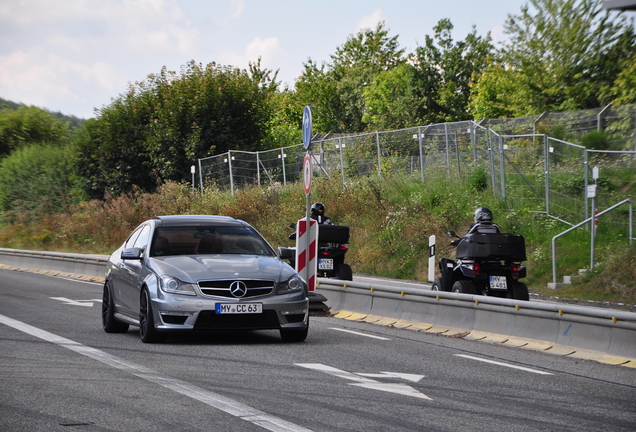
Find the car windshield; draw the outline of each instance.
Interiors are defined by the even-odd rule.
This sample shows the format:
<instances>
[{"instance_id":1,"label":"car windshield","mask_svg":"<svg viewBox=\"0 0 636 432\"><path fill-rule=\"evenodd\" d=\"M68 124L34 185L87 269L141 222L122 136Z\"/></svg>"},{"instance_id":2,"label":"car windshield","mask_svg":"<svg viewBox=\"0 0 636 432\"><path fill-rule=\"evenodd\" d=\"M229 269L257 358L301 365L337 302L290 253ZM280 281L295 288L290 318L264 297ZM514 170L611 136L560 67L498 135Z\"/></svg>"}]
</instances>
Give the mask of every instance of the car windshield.
<instances>
[{"instance_id":1,"label":"car windshield","mask_svg":"<svg viewBox=\"0 0 636 432\"><path fill-rule=\"evenodd\" d=\"M152 257L179 255L214 254L242 254L270 256L274 254L271 249L253 230L246 227L208 226L188 226L180 227L159 227L155 232L150 253Z\"/></svg>"}]
</instances>

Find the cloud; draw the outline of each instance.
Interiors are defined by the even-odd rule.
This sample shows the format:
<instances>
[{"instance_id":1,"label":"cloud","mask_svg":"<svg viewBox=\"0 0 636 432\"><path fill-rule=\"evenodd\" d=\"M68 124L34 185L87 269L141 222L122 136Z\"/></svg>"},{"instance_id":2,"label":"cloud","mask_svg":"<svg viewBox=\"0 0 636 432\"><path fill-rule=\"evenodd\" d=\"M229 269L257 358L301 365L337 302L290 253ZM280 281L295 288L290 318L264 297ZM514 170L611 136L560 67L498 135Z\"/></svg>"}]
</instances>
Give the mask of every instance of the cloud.
<instances>
[{"instance_id":1,"label":"cloud","mask_svg":"<svg viewBox=\"0 0 636 432\"><path fill-rule=\"evenodd\" d=\"M273 37L262 39L256 36L246 47L243 53L239 53L229 50L222 51L220 56L221 58L220 63L234 66L242 69L246 69L250 62L254 63L261 57L261 67L274 70L282 69L290 63L289 56L281 46L279 38Z\"/></svg>"},{"instance_id":2,"label":"cloud","mask_svg":"<svg viewBox=\"0 0 636 432\"><path fill-rule=\"evenodd\" d=\"M231 22L237 19L242 16L245 10L245 4L244 0L229 0L229 10L230 8L229 14L223 17L223 18L217 21L220 26L227 26Z\"/></svg>"},{"instance_id":3,"label":"cloud","mask_svg":"<svg viewBox=\"0 0 636 432\"><path fill-rule=\"evenodd\" d=\"M356 34L362 30L366 29L370 29L374 30L380 21L385 21L381 9L378 9L372 14L364 17L357 23L356 28Z\"/></svg>"}]
</instances>

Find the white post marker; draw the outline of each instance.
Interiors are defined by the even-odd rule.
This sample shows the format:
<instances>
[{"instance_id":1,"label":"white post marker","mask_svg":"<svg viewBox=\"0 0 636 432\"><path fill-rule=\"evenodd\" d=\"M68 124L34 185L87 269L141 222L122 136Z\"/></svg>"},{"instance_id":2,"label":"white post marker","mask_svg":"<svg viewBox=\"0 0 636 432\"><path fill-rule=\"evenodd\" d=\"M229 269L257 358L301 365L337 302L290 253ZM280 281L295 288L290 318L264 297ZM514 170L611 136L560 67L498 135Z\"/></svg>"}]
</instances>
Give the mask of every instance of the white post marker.
<instances>
[{"instance_id":1,"label":"white post marker","mask_svg":"<svg viewBox=\"0 0 636 432\"><path fill-rule=\"evenodd\" d=\"M307 228L307 219L302 219L297 221L296 252L296 270L301 277L307 282L310 292L315 291L316 281L318 244L317 240L318 236L318 225L316 220L309 219L310 223L309 230Z\"/></svg>"},{"instance_id":2,"label":"white post marker","mask_svg":"<svg viewBox=\"0 0 636 432\"><path fill-rule=\"evenodd\" d=\"M428 274L428 281L433 282L435 278L435 270L436 266L435 259L435 252L436 236L432 234L429 238L429 251Z\"/></svg>"}]
</instances>

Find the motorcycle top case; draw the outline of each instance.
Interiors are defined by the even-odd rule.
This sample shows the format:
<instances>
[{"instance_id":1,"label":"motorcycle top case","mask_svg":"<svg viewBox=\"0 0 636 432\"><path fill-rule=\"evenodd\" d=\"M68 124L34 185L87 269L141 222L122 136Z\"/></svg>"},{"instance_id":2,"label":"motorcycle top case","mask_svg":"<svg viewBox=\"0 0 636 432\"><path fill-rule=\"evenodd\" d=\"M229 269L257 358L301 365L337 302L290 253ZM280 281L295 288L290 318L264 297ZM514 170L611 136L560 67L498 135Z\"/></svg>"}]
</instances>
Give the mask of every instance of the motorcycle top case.
<instances>
[{"instance_id":1,"label":"motorcycle top case","mask_svg":"<svg viewBox=\"0 0 636 432\"><path fill-rule=\"evenodd\" d=\"M349 226L332 225L320 224L319 227L318 241L322 243L332 243L345 244L349 242Z\"/></svg>"},{"instance_id":2,"label":"motorcycle top case","mask_svg":"<svg viewBox=\"0 0 636 432\"><path fill-rule=\"evenodd\" d=\"M457 246L456 255L457 259L492 259L514 261L518 262L526 260L525 240L523 236L511 234L476 234L465 235Z\"/></svg>"}]
</instances>

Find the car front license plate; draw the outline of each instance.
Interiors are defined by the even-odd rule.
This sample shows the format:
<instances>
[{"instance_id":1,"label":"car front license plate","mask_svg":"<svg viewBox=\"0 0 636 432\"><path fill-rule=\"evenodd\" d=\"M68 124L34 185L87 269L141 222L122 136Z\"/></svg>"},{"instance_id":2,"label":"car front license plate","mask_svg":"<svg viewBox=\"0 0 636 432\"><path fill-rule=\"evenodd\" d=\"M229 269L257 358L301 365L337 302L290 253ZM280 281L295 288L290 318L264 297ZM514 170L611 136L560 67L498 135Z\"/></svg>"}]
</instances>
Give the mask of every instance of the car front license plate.
<instances>
[{"instance_id":1,"label":"car front license plate","mask_svg":"<svg viewBox=\"0 0 636 432\"><path fill-rule=\"evenodd\" d=\"M333 259L319 259L318 262L318 269L321 270L333 270Z\"/></svg>"},{"instance_id":2,"label":"car front license plate","mask_svg":"<svg viewBox=\"0 0 636 432\"><path fill-rule=\"evenodd\" d=\"M216 314L258 314L262 313L262 303L254 303L232 304L228 304L216 303Z\"/></svg>"},{"instance_id":3,"label":"car front license plate","mask_svg":"<svg viewBox=\"0 0 636 432\"><path fill-rule=\"evenodd\" d=\"M505 276L490 276L490 287L491 289L500 290L505 290L507 289L507 285L506 278Z\"/></svg>"}]
</instances>

